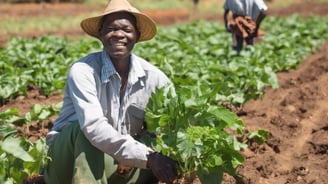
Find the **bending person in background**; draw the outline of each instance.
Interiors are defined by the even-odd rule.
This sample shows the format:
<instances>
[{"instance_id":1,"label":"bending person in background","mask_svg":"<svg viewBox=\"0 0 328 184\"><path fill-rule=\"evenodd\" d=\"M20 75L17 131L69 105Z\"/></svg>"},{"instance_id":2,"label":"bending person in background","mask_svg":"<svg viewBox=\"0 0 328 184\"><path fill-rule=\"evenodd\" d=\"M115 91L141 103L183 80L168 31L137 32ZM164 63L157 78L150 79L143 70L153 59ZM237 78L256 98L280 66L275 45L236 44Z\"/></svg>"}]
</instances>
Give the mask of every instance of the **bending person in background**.
<instances>
[{"instance_id":1,"label":"bending person in background","mask_svg":"<svg viewBox=\"0 0 328 184\"><path fill-rule=\"evenodd\" d=\"M92 53L72 64L69 71L65 89L63 106L60 113L47 137L47 144L49 148L49 155L51 159L45 169L45 180L47 184L111 183L115 184L136 183L142 184L163 181L171 184L177 177L176 162L167 157L155 152L150 148L134 139L145 130L144 123L145 108L151 95L156 89L170 83L169 78L160 70L145 60L133 54L132 51L136 43L152 39L156 33L156 27L153 20L130 5L127 0L112 0L101 15L85 19L81 23L82 29L88 34L100 40L103 45L103 51Z\"/></svg>"},{"instance_id":2,"label":"bending person in background","mask_svg":"<svg viewBox=\"0 0 328 184\"><path fill-rule=\"evenodd\" d=\"M263 0L226 0L224 4L224 21L227 32L230 32L232 35L232 46L235 51L236 49L238 56L243 47L244 42L248 45L254 45L254 38L258 36L259 32L260 25L266 15L267 7Z\"/></svg>"}]
</instances>

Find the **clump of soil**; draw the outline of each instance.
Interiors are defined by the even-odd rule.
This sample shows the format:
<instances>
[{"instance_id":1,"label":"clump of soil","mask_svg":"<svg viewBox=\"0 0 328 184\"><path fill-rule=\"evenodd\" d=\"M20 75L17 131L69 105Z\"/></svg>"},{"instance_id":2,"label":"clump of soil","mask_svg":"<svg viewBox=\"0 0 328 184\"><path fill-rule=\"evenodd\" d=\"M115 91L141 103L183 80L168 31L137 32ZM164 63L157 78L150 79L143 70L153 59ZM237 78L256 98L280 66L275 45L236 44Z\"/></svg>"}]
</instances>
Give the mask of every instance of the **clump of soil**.
<instances>
[{"instance_id":1,"label":"clump of soil","mask_svg":"<svg viewBox=\"0 0 328 184\"><path fill-rule=\"evenodd\" d=\"M31 176L25 180L24 179L23 184L46 184L42 175L33 175Z\"/></svg>"}]
</instances>

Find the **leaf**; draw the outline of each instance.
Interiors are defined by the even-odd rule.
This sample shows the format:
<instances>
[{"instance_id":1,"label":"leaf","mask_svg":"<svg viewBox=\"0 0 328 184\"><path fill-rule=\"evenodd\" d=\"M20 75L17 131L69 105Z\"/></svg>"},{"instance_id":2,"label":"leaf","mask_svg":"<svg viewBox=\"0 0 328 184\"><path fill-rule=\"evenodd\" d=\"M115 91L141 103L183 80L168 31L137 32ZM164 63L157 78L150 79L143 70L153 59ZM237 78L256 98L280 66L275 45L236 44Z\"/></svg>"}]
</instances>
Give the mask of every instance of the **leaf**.
<instances>
[{"instance_id":1,"label":"leaf","mask_svg":"<svg viewBox=\"0 0 328 184\"><path fill-rule=\"evenodd\" d=\"M162 115L157 115L153 114L150 110L147 110L145 114L145 118L147 130L152 133L155 133L157 128L158 127L159 127L158 123L161 116Z\"/></svg>"},{"instance_id":2,"label":"leaf","mask_svg":"<svg viewBox=\"0 0 328 184\"><path fill-rule=\"evenodd\" d=\"M20 159L26 162L30 162L35 160L30 156L28 152L23 149L20 144L21 142L20 140L16 138L9 137L4 140L3 141L1 146L4 151L11 154L15 157Z\"/></svg>"},{"instance_id":3,"label":"leaf","mask_svg":"<svg viewBox=\"0 0 328 184\"><path fill-rule=\"evenodd\" d=\"M254 139L256 140L258 144L262 144L266 141L268 140L268 131L261 129L259 129L255 131L250 131L250 135L247 137L250 139Z\"/></svg>"},{"instance_id":4,"label":"leaf","mask_svg":"<svg viewBox=\"0 0 328 184\"><path fill-rule=\"evenodd\" d=\"M220 184L223 179L223 177L224 169L221 167L214 167L216 168L206 169L201 169L197 170L197 175L199 178L202 184Z\"/></svg>"},{"instance_id":5,"label":"leaf","mask_svg":"<svg viewBox=\"0 0 328 184\"><path fill-rule=\"evenodd\" d=\"M9 125L0 125L0 140L5 139L9 136L14 135L17 133L17 129L11 124L7 124Z\"/></svg>"},{"instance_id":6,"label":"leaf","mask_svg":"<svg viewBox=\"0 0 328 184\"><path fill-rule=\"evenodd\" d=\"M164 127L169 124L168 123L168 122L170 118L167 114L163 114L160 118L158 124L160 127Z\"/></svg>"},{"instance_id":7,"label":"leaf","mask_svg":"<svg viewBox=\"0 0 328 184\"><path fill-rule=\"evenodd\" d=\"M3 112L0 112L0 125L3 124L12 124L10 123L19 124L23 124L25 121L25 119L19 116L19 110L16 108L10 108Z\"/></svg>"},{"instance_id":8,"label":"leaf","mask_svg":"<svg viewBox=\"0 0 328 184\"><path fill-rule=\"evenodd\" d=\"M44 120L48 118L52 115L51 111L47 109L42 109L41 113L38 115L37 119L40 120Z\"/></svg>"},{"instance_id":9,"label":"leaf","mask_svg":"<svg viewBox=\"0 0 328 184\"><path fill-rule=\"evenodd\" d=\"M213 107L210 107L208 111L215 115L217 119L222 120L228 125L226 126L234 130L238 130L238 133L242 133L241 129L244 127L244 123L238 117L238 116L225 108L220 106L216 107L212 106Z\"/></svg>"}]
</instances>

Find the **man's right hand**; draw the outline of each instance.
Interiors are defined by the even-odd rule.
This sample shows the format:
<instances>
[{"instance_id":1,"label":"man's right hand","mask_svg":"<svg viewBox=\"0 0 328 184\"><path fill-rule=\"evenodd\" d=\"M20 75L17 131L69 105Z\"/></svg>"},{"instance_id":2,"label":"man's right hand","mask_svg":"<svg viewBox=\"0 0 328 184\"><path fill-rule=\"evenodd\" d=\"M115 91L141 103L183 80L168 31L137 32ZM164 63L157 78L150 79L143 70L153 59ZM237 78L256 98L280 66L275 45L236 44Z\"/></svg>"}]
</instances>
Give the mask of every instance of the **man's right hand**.
<instances>
[{"instance_id":1,"label":"man's right hand","mask_svg":"<svg viewBox=\"0 0 328 184\"><path fill-rule=\"evenodd\" d=\"M173 160L167 157L155 152L148 155L148 160L147 164L148 168L150 168L155 176L161 181L165 182L165 183L169 184L173 183L174 180L177 179L178 173L177 174L176 162Z\"/></svg>"}]
</instances>

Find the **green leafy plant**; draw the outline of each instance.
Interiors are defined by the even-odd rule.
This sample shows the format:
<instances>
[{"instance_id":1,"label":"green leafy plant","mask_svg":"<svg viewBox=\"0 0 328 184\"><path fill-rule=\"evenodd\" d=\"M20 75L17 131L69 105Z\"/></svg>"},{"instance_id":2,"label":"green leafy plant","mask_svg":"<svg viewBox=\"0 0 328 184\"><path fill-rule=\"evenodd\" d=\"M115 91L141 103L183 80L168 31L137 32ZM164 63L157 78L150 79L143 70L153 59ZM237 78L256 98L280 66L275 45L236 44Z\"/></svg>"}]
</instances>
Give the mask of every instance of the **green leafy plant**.
<instances>
[{"instance_id":1,"label":"green leafy plant","mask_svg":"<svg viewBox=\"0 0 328 184\"><path fill-rule=\"evenodd\" d=\"M38 173L40 168L42 168L45 164L47 159L46 152L45 139L40 139L35 142L29 141L23 137L14 137L10 136L0 141L0 162L1 166L0 171L0 183L13 183L18 184L20 183L29 176L33 174Z\"/></svg>"},{"instance_id":2,"label":"green leafy plant","mask_svg":"<svg viewBox=\"0 0 328 184\"><path fill-rule=\"evenodd\" d=\"M243 163L244 160L240 152L243 147L244 149L247 145L242 143L237 140L235 135L229 134L226 130L233 130L238 134L242 134L244 126L243 122L232 112L223 107L215 105L211 105L212 94L211 89L207 89L200 84L196 86L185 88L180 88L175 90L170 86L159 89L152 95L147 105L146 118L146 124L150 135L146 135L140 140L150 146L155 150L177 161L180 170L183 175L182 178L188 177L195 173L200 179L202 183L219 183L222 179L224 171L232 175L237 175L236 168ZM152 138L151 134L155 134L156 138Z\"/></svg>"},{"instance_id":3,"label":"green leafy plant","mask_svg":"<svg viewBox=\"0 0 328 184\"><path fill-rule=\"evenodd\" d=\"M0 112L0 160L1 167L0 172L0 183L8 183L18 184L23 182L27 177L38 173L39 169L43 167L48 159L47 154L47 147L44 138L41 138L36 141L30 141L25 136L28 132L30 124L33 122L41 123L53 116L58 114L62 103L60 103L53 105L44 105L36 104L32 106L31 111L27 113L23 116L19 115L19 110L16 108L11 108L3 112ZM26 126L24 134L19 136L17 129L18 126Z\"/></svg>"},{"instance_id":4,"label":"green leafy plant","mask_svg":"<svg viewBox=\"0 0 328 184\"><path fill-rule=\"evenodd\" d=\"M187 24L163 27L159 27L157 36L149 42L139 43L135 46L134 52L150 61L164 71L176 85L193 85L198 81L215 84L220 89L216 95L217 100L231 102L235 104L242 104L250 99L255 99L261 96L266 86L278 87L276 72L289 70L298 66L305 56L317 50L328 37L328 21L323 17L310 16L306 18L296 15L285 18L269 17L260 25L267 32L261 41L253 47L245 48L239 57L235 57L235 53L231 48L231 35L225 31L224 25L216 22L198 21ZM4 48L0 48L0 106L8 99L26 95L30 85L35 86L46 96L56 91L63 91L65 84L66 74L71 63L92 52L101 50L101 43L94 39L89 38L73 40L64 39L53 36L45 36L31 39L15 38L11 39L9 44Z\"/></svg>"}]
</instances>

